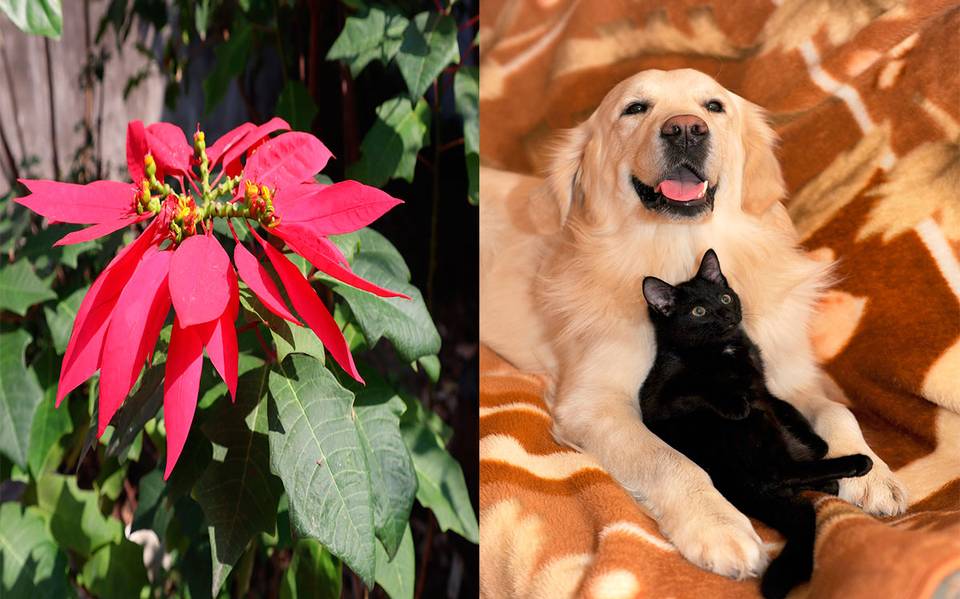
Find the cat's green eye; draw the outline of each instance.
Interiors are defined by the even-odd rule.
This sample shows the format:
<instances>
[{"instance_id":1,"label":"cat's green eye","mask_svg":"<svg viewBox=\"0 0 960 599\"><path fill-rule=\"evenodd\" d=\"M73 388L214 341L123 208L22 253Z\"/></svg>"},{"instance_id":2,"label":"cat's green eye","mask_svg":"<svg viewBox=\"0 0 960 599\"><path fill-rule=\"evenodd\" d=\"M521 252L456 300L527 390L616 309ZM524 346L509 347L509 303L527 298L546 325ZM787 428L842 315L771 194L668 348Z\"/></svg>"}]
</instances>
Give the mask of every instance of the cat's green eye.
<instances>
[{"instance_id":1,"label":"cat's green eye","mask_svg":"<svg viewBox=\"0 0 960 599\"><path fill-rule=\"evenodd\" d=\"M726 304L730 304L732 300L731 296L728 294L724 294L720 296L720 299L721 303Z\"/></svg>"},{"instance_id":2,"label":"cat's green eye","mask_svg":"<svg viewBox=\"0 0 960 599\"><path fill-rule=\"evenodd\" d=\"M692 314L697 317L701 317L705 315L706 311L704 307L700 306L697 306L692 309Z\"/></svg>"}]
</instances>

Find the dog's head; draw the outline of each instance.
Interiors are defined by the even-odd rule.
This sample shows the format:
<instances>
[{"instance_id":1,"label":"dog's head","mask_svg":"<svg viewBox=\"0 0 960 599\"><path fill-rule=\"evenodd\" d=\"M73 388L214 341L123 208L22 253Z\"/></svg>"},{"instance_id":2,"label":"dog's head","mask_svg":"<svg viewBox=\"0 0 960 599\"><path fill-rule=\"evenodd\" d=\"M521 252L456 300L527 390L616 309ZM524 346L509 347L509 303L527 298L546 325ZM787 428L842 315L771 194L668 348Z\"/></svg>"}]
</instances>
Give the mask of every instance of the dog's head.
<instances>
[{"instance_id":1,"label":"dog's head","mask_svg":"<svg viewBox=\"0 0 960 599\"><path fill-rule=\"evenodd\" d=\"M568 133L559 145L548 175L546 190L559 205L561 221L581 211L585 221L601 221L606 224L629 223L631 219L700 221L710 218L715 211L742 210L759 214L784 195L783 177L773 150L775 136L760 108L729 91L700 71L686 69L671 71L646 70L618 84L606 97L588 120Z\"/></svg>"}]
</instances>

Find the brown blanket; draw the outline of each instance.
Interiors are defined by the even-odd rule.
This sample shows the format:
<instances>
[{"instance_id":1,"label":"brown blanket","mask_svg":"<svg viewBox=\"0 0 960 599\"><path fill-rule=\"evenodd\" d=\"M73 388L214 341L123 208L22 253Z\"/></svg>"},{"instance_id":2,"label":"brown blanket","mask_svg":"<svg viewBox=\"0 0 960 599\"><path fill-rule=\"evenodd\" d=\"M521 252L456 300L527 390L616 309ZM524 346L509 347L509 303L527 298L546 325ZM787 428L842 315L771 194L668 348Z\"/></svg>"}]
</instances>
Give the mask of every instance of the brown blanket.
<instances>
[{"instance_id":1,"label":"brown blanket","mask_svg":"<svg viewBox=\"0 0 960 599\"><path fill-rule=\"evenodd\" d=\"M839 259L840 281L826 297L812 332L818 354L834 382L834 397L852 407L872 447L899 475L910 491L909 514L888 521L872 518L838 499L821 498L814 580L795 595L814 597L960 597L960 144L960 7L956 2L871 0L692 1L484 0L481 11L481 161L488 166L534 174L544 169L545 148L558 128L573 126L586 117L615 83L642 69L693 67L716 77L721 84L768 109L782 141L780 156L790 193L787 206L807 249L823 259ZM484 597L737 597L756 594L756 581L734 582L707 573L685 562L659 533L655 523L590 458L554 443L540 379L517 371L487 350L481 364L481 578ZM777 535L758 525L763 538L778 543Z\"/></svg>"}]
</instances>

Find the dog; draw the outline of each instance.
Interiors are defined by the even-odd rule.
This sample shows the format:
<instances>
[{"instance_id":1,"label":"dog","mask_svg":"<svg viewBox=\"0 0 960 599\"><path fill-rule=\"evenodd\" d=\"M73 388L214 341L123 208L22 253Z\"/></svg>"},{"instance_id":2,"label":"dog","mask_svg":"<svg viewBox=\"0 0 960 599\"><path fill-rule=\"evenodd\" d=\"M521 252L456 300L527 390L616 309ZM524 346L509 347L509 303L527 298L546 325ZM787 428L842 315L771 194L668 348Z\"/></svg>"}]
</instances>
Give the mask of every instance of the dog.
<instances>
[{"instance_id":1,"label":"dog","mask_svg":"<svg viewBox=\"0 0 960 599\"><path fill-rule=\"evenodd\" d=\"M885 463L869 448L851 411L827 398L825 378L814 357L807 331L818 298L830 282L830 265L810 259L797 247L799 240L782 203L786 190L775 151L775 135L761 110L698 70L644 71L615 86L586 121L563 135L544 180L481 168L481 240L480 337L483 342L522 369L548 374L548 399L557 439L594 456L656 518L661 530L687 559L707 570L736 579L761 573L769 559L750 522L717 492L705 472L650 432L642 422L637 396L655 355L654 337L640 287L645 276L655 276L673 284L690 278L708 247L724 256L725 273L742 296L745 328L764 356L769 391L794 405L829 444L829 456L865 454L875 463L869 475L840 481L839 496L874 514L897 515L906 508L906 492Z\"/></svg>"}]
</instances>

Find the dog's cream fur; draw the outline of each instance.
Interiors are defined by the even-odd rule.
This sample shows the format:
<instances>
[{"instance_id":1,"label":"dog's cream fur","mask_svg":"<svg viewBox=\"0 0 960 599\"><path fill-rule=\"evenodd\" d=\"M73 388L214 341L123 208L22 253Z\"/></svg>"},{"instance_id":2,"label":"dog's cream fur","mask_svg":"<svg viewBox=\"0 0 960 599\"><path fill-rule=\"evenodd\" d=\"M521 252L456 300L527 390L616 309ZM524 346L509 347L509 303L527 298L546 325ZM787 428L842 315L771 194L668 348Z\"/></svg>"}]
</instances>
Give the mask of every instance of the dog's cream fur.
<instances>
[{"instance_id":1,"label":"dog's cream fur","mask_svg":"<svg viewBox=\"0 0 960 599\"><path fill-rule=\"evenodd\" d=\"M689 560L717 573L738 577L760 572L768 559L750 523L714 489L706 473L647 430L640 418L637 393L654 359L654 340L641 290L643 276L654 275L674 284L690 277L708 247L717 250L725 274L744 302L745 328L764 354L770 391L795 405L830 444L831 454L867 453L875 462L868 476L841 481L841 496L879 514L896 514L905 509L905 492L885 464L867 446L851 412L826 398L807 330L817 296L825 285L829 269L800 252L790 219L779 201L784 193L781 171L773 151L774 135L759 108L728 91L699 71L684 71L644 71L613 88L587 122L568 132L559 147L546 181L486 170L481 173L481 340L522 369L547 372L552 382L549 397L557 438L590 453L653 513L665 534ZM631 175L652 186L659 182L662 170L658 131L665 120L680 113L699 116L710 126L710 151L705 174L717 191L714 212L695 219L674 219L648 211L641 204L631 183ZM623 115L624 106L643 98L652 104L645 114ZM715 99L724 103L724 113L707 112L704 103Z\"/></svg>"}]
</instances>

